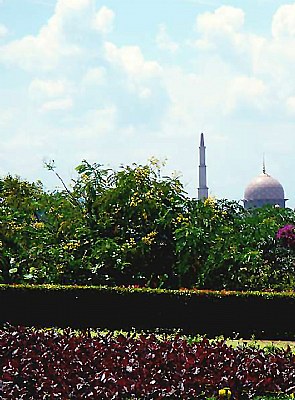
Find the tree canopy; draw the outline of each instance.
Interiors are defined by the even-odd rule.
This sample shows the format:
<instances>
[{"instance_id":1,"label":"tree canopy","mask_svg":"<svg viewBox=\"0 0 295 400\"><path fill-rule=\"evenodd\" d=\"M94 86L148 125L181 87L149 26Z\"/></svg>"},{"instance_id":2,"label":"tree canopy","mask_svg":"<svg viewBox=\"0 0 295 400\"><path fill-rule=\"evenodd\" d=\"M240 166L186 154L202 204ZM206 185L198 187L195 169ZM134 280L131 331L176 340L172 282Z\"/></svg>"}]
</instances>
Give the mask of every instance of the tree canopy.
<instances>
[{"instance_id":1,"label":"tree canopy","mask_svg":"<svg viewBox=\"0 0 295 400\"><path fill-rule=\"evenodd\" d=\"M69 190L65 185L63 190L49 192L45 190L41 182L30 183L20 178L9 175L0 180L0 253L0 282L5 283L39 283L133 285L174 288L181 287L192 287L218 289L293 289L295 285L295 240L287 240L277 234L278 230L287 225L292 236L295 213L290 209L268 207L246 210L237 202L210 198L202 202L188 197L180 180L175 177L162 176L160 166L154 159L145 165L122 166L119 170L107 169L98 164L90 164L84 160L77 168L78 176ZM54 170L52 164L49 169Z\"/></svg>"}]
</instances>

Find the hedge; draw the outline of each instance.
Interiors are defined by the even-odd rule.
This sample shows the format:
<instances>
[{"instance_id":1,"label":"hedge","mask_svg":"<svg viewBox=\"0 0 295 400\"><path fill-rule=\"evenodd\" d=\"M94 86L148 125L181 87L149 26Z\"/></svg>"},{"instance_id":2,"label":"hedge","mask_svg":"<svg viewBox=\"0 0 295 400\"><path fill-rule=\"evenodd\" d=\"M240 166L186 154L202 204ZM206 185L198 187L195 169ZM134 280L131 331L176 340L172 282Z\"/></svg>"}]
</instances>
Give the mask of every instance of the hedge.
<instances>
[{"instance_id":1,"label":"hedge","mask_svg":"<svg viewBox=\"0 0 295 400\"><path fill-rule=\"evenodd\" d=\"M256 338L281 339L294 339L295 333L295 323L293 316L295 309L295 292L248 292L193 290L169 290L131 287L81 286L30 285L0 285L0 302L1 306L0 323L8 322L14 325L71 327L84 329L88 327L129 330L133 328L137 330L153 330L157 328L165 330L178 329L187 334L206 334L210 337L218 335L231 336L236 333L245 338L254 334Z\"/></svg>"}]
</instances>

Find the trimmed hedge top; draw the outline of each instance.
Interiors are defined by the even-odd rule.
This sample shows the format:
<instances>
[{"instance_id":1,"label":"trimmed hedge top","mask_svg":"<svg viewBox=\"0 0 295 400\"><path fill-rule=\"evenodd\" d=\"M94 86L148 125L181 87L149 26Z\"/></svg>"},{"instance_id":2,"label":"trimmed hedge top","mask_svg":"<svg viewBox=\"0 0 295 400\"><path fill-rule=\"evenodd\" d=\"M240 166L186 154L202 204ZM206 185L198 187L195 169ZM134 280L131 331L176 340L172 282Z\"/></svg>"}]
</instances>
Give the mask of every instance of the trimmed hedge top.
<instances>
[{"instance_id":1,"label":"trimmed hedge top","mask_svg":"<svg viewBox=\"0 0 295 400\"><path fill-rule=\"evenodd\" d=\"M107 286L93 286L71 285L60 285L46 284L42 285L20 284L0 284L0 291L10 290L25 291L36 290L43 291L94 291L114 293L122 295L133 293L147 293L153 295L168 294L170 295L190 297L194 296L210 298L237 297L243 298L258 297L267 299L280 298L295 298L295 291L284 291L280 292L270 291L234 291L222 290L220 291L208 290L190 289L182 288L178 290L166 289L143 288L135 286L121 287L117 286L113 287Z\"/></svg>"}]
</instances>

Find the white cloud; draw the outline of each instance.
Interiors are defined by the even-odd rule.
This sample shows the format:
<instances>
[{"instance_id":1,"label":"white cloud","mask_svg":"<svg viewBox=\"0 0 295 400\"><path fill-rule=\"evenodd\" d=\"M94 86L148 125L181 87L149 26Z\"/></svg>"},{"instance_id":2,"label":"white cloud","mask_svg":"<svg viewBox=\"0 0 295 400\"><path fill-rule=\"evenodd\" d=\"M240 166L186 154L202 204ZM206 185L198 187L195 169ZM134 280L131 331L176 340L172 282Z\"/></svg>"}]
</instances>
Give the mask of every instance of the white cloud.
<instances>
[{"instance_id":1,"label":"white cloud","mask_svg":"<svg viewBox=\"0 0 295 400\"><path fill-rule=\"evenodd\" d=\"M56 6L56 14L61 16L66 14L70 11L79 12L84 9L92 5L92 0L58 0Z\"/></svg>"},{"instance_id":2,"label":"white cloud","mask_svg":"<svg viewBox=\"0 0 295 400\"><path fill-rule=\"evenodd\" d=\"M287 36L291 36L295 37L295 4L290 4L282 5L273 16L272 27L272 33L275 39L282 38Z\"/></svg>"},{"instance_id":3,"label":"white cloud","mask_svg":"<svg viewBox=\"0 0 295 400\"><path fill-rule=\"evenodd\" d=\"M163 74L164 84L169 100L169 104L163 117L161 130L165 136L182 137L188 137L193 135L199 125L203 121L209 121L212 115L222 115L222 106L224 102L224 97L228 81L228 72L225 66L221 65L216 62L215 66L219 68L220 74L211 75L211 66L205 66L207 67L203 74L187 73L180 68L170 67L165 69Z\"/></svg>"},{"instance_id":4,"label":"white cloud","mask_svg":"<svg viewBox=\"0 0 295 400\"><path fill-rule=\"evenodd\" d=\"M156 37L156 43L159 49L166 50L172 53L174 53L179 49L179 45L176 42L172 41L167 32L166 26L163 24L162 23L159 27L159 31Z\"/></svg>"},{"instance_id":5,"label":"white cloud","mask_svg":"<svg viewBox=\"0 0 295 400\"><path fill-rule=\"evenodd\" d=\"M232 71L231 66L224 61L217 58L208 59L201 70L196 73L189 73L180 68L170 67L166 67L162 74L164 82L162 84L169 98L169 103L163 116L161 131L165 136L182 137L192 137L198 129L208 128L212 121L226 120L228 118L234 118L238 111L242 116L244 111L258 113L262 112L271 106L270 92L264 81L253 76L248 76Z\"/></svg>"},{"instance_id":6,"label":"white cloud","mask_svg":"<svg viewBox=\"0 0 295 400\"><path fill-rule=\"evenodd\" d=\"M135 79L142 80L152 78L158 76L161 71L160 65L155 61L146 61L143 55L139 46L123 46L120 48L114 44L110 42L105 42L105 52L106 58L110 63L115 65L123 69L127 74L130 78Z\"/></svg>"},{"instance_id":7,"label":"white cloud","mask_svg":"<svg viewBox=\"0 0 295 400\"><path fill-rule=\"evenodd\" d=\"M31 83L29 87L29 94L32 99L42 99L47 97L51 98L55 97L59 97L65 94L66 91L68 91L69 85L68 81L62 80L48 80L34 79Z\"/></svg>"},{"instance_id":8,"label":"white cloud","mask_svg":"<svg viewBox=\"0 0 295 400\"><path fill-rule=\"evenodd\" d=\"M238 8L227 6L218 7L214 12L203 13L197 16L197 29L199 33L199 37L196 43L197 50L210 50L209 54L203 53L203 62L210 62L210 57L214 54L213 59L217 57L231 68L231 82L227 88L228 98L224 104L226 109L230 111L243 104L251 104L255 108L263 109L272 107L276 104L286 103L286 98L292 96L295 86L295 77L293 73L293 68L295 61L295 4L281 6L273 16L272 25L273 37L261 36L250 33L243 32L245 16L244 11ZM267 102L265 96L266 92L272 95Z\"/></svg>"},{"instance_id":9,"label":"white cloud","mask_svg":"<svg viewBox=\"0 0 295 400\"><path fill-rule=\"evenodd\" d=\"M75 31L78 27L77 19L81 25L87 25L88 14L92 12L92 0L58 0L56 4L55 11L52 17L48 20L47 24L42 27L36 36L29 35L0 47L0 61L10 64L15 64L24 69L29 70L41 69L50 70L57 67L61 58L66 57L76 56L81 53L79 46L73 42L72 38ZM71 29L67 26L72 23Z\"/></svg>"},{"instance_id":10,"label":"white cloud","mask_svg":"<svg viewBox=\"0 0 295 400\"><path fill-rule=\"evenodd\" d=\"M157 61L146 61L139 46L123 46L119 48L114 44L110 42L106 42L104 45L105 53L105 57L108 62L123 72L128 77L124 81L123 85L131 92L135 92L140 99L148 99L152 94L153 79L161 79L162 68Z\"/></svg>"},{"instance_id":11,"label":"white cloud","mask_svg":"<svg viewBox=\"0 0 295 400\"><path fill-rule=\"evenodd\" d=\"M33 103L37 108L40 112L61 111L68 110L73 107L73 100L71 96L74 92L74 88L72 84L66 80L50 80L34 79L31 83L28 90L29 96Z\"/></svg>"},{"instance_id":12,"label":"white cloud","mask_svg":"<svg viewBox=\"0 0 295 400\"><path fill-rule=\"evenodd\" d=\"M206 12L198 15L196 21L196 27L201 36L195 43L200 50L218 50L221 44L224 46L228 41L235 49L241 51L240 47L243 49L245 45L243 40L243 36L240 31L244 24L245 14L242 9L230 6L221 6L213 12Z\"/></svg>"},{"instance_id":13,"label":"white cloud","mask_svg":"<svg viewBox=\"0 0 295 400\"><path fill-rule=\"evenodd\" d=\"M106 72L105 68L101 67L96 67L98 68L92 68L88 69L82 79L82 84L88 86L95 86L104 84L106 81Z\"/></svg>"},{"instance_id":14,"label":"white cloud","mask_svg":"<svg viewBox=\"0 0 295 400\"><path fill-rule=\"evenodd\" d=\"M12 109L1 109L0 112L0 126L4 127L5 126L11 122L14 118L14 110Z\"/></svg>"},{"instance_id":15,"label":"white cloud","mask_svg":"<svg viewBox=\"0 0 295 400\"><path fill-rule=\"evenodd\" d=\"M55 0L31 0L31 2L35 4L39 4L45 6L53 7L54 5ZM1 0L0 3L1 5Z\"/></svg>"},{"instance_id":16,"label":"white cloud","mask_svg":"<svg viewBox=\"0 0 295 400\"><path fill-rule=\"evenodd\" d=\"M281 103L286 101L286 98L293 95L295 87L295 77L293 72L295 60L295 54L294 50L295 46L295 4L289 7L281 6L273 16L272 27L273 37L269 38L257 38L255 47L255 42L251 43L248 40L249 54L252 59L253 73L263 79L270 89L273 94L273 99Z\"/></svg>"},{"instance_id":17,"label":"white cloud","mask_svg":"<svg viewBox=\"0 0 295 400\"><path fill-rule=\"evenodd\" d=\"M1 24L0 25L0 39L5 36L7 35L8 31L8 30L5 25Z\"/></svg>"},{"instance_id":18,"label":"white cloud","mask_svg":"<svg viewBox=\"0 0 295 400\"><path fill-rule=\"evenodd\" d=\"M236 107L243 106L251 107L253 109L263 109L267 104L266 98L267 90L266 86L263 81L253 77L239 76L232 79L229 83L228 91L227 92L227 96L225 96L224 109L226 113L230 113L234 111Z\"/></svg>"},{"instance_id":19,"label":"white cloud","mask_svg":"<svg viewBox=\"0 0 295 400\"><path fill-rule=\"evenodd\" d=\"M113 28L113 23L115 16L114 12L110 9L105 6L104 6L95 14L93 22L93 28L104 34L111 32Z\"/></svg>"},{"instance_id":20,"label":"white cloud","mask_svg":"<svg viewBox=\"0 0 295 400\"><path fill-rule=\"evenodd\" d=\"M244 10L230 6L221 6L212 13L208 12L198 15L196 22L198 31L205 35L210 35L231 34L236 31L240 30L244 23Z\"/></svg>"},{"instance_id":21,"label":"white cloud","mask_svg":"<svg viewBox=\"0 0 295 400\"><path fill-rule=\"evenodd\" d=\"M78 123L76 128L71 131L70 135L76 139L95 139L95 138L107 135L114 131L116 125L117 111L116 107L114 105L110 105L103 108L97 109L89 110ZM85 142L86 146L87 148L87 142Z\"/></svg>"},{"instance_id":22,"label":"white cloud","mask_svg":"<svg viewBox=\"0 0 295 400\"><path fill-rule=\"evenodd\" d=\"M292 115L295 115L295 96L292 96L287 98L286 103L287 112Z\"/></svg>"},{"instance_id":23,"label":"white cloud","mask_svg":"<svg viewBox=\"0 0 295 400\"><path fill-rule=\"evenodd\" d=\"M49 101L44 103L41 108L41 111L46 111L44 112L51 111L62 111L71 109L73 106L73 102L72 98L68 97L64 98L56 99L55 100Z\"/></svg>"},{"instance_id":24,"label":"white cloud","mask_svg":"<svg viewBox=\"0 0 295 400\"><path fill-rule=\"evenodd\" d=\"M10 64L15 64L24 69L29 70L43 68L41 69L49 70L57 66L60 58L63 55L69 55L77 53L77 49L73 47L63 47L62 42L61 33L55 23L54 16L45 27L43 27L37 36L26 36L21 39L13 41L1 48L2 52L0 59L4 62Z\"/></svg>"},{"instance_id":25,"label":"white cloud","mask_svg":"<svg viewBox=\"0 0 295 400\"><path fill-rule=\"evenodd\" d=\"M152 95L152 91L148 88L143 87L143 89L142 87L139 91L139 97L143 99L147 99L148 98Z\"/></svg>"},{"instance_id":26,"label":"white cloud","mask_svg":"<svg viewBox=\"0 0 295 400\"><path fill-rule=\"evenodd\" d=\"M14 174L21 174L23 179L35 180L40 178L43 173L42 163L42 155L45 149L49 144L49 140L39 131L37 135L33 130L24 127L18 131L17 127L13 135L8 138L1 139L0 146L0 154L2 161L1 175L5 175L9 173Z\"/></svg>"}]
</instances>

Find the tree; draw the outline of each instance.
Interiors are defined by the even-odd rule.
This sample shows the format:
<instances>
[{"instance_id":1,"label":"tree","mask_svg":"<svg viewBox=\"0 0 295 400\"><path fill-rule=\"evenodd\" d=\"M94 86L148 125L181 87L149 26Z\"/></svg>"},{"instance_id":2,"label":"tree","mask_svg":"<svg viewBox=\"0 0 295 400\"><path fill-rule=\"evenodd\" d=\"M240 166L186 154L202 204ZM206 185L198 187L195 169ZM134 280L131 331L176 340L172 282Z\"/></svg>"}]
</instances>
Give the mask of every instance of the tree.
<instances>
[{"instance_id":1,"label":"tree","mask_svg":"<svg viewBox=\"0 0 295 400\"><path fill-rule=\"evenodd\" d=\"M270 207L246 210L236 202L209 198L203 202L187 197L179 178L162 176L161 167L156 160L152 160L146 165L122 166L118 171L84 161L77 168L78 175L70 190L64 183L52 164L47 165L63 183L63 190L46 192L41 182L31 183L9 175L0 180L0 281L10 283L24 282L41 283L131 285L174 288L189 287L244 290L249 289L295 289L295 245L276 234L285 225L295 225L295 216L293 210Z\"/></svg>"},{"instance_id":2,"label":"tree","mask_svg":"<svg viewBox=\"0 0 295 400\"><path fill-rule=\"evenodd\" d=\"M118 171L107 170L96 164L91 165L84 161L77 169L80 176L74 188L75 197L81 199L91 238L91 244L89 248L91 260L97 281L124 284L136 284L158 286L164 284L175 285L177 280L175 266L176 257L175 252L174 232L177 222L177 218L181 215L184 202L184 190L178 178L160 177L160 165L153 159L148 165L135 165L123 167Z\"/></svg>"}]
</instances>

